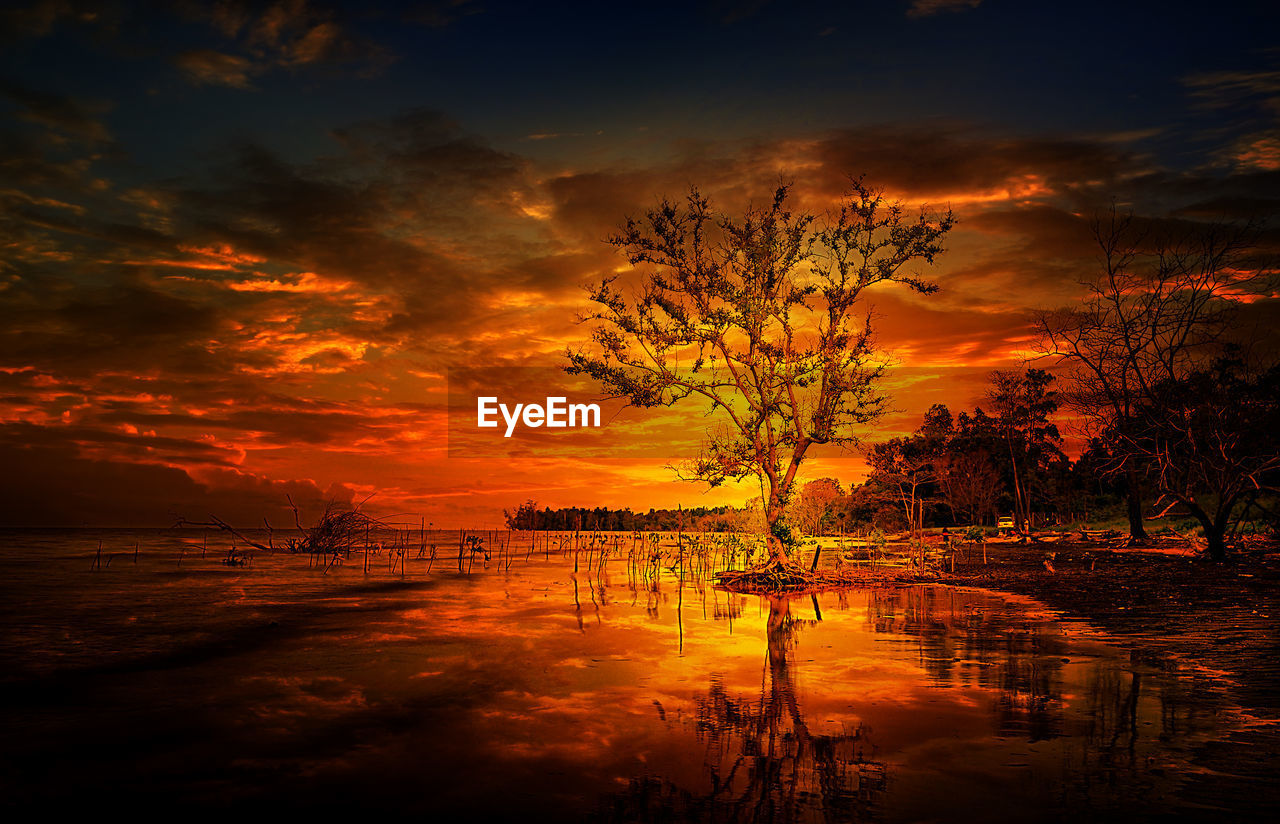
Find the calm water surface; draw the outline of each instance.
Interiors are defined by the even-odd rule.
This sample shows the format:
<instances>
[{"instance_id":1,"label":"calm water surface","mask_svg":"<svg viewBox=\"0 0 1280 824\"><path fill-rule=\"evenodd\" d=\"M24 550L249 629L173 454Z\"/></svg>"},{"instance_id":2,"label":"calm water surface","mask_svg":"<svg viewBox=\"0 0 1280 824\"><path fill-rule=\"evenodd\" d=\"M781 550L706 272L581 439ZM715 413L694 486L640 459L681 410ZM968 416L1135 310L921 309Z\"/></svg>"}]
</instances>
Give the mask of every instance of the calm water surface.
<instances>
[{"instance_id":1,"label":"calm water surface","mask_svg":"<svg viewBox=\"0 0 1280 824\"><path fill-rule=\"evenodd\" d=\"M731 595L667 570L654 588L628 574L625 559L573 575L571 560L518 551L512 566L478 559L470 575L457 572L456 538L437 533L441 559L410 561L403 579L375 557L366 575L360 558L324 574L299 556L262 556L249 568L224 566L224 539L212 534L203 559L199 532L15 531L0 533L3 794L5 806L51 809L91 798L105 810L198 805L201 811L295 809L575 821L1036 821L1197 814L1178 797L1195 748L1234 729L1241 717L1202 683L1140 667L1089 628L1056 620L1032 603L992 593L935 586L863 589L789 599ZM89 572L101 538L104 570Z\"/></svg>"}]
</instances>

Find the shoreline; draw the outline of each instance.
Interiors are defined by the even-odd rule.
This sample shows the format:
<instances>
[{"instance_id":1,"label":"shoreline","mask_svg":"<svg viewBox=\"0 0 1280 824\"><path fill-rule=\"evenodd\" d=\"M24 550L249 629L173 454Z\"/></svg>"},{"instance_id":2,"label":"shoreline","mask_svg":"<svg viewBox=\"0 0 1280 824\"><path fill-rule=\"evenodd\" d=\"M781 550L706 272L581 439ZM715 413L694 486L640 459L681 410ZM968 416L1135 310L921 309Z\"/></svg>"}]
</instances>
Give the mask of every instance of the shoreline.
<instances>
[{"instance_id":1,"label":"shoreline","mask_svg":"<svg viewBox=\"0 0 1280 824\"><path fill-rule=\"evenodd\" d=\"M1247 561L1219 564L1164 549L1116 549L1076 542L1045 545L1000 545L988 549L988 562L957 562L957 571L939 576L938 583L989 589L1032 598L1067 619L1084 621L1129 647L1135 661L1161 669L1195 662L1195 670L1224 674L1245 706L1265 712L1268 718L1280 719L1280 555L1251 554ZM1052 572L1045 567L1046 548L1054 553Z\"/></svg>"},{"instance_id":2,"label":"shoreline","mask_svg":"<svg viewBox=\"0 0 1280 824\"><path fill-rule=\"evenodd\" d=\"M1244 718L1235 730L1196 749L1193 762L1201 771L1182 786L1178 794L1203 809L1208 819L1232 820L1229 812L1241 797L1252 797L1262 809L1280 806L1280 790L1274 777L1280 769L1280 556L1250 553L1247 561L1218 564L1187 554L1131 549L1113 549L1080 543L1051 544L1053 572L1044 567L1045 546L1008 545L989 552L989 564L966 564L938 582L1031 598L1069 621L1080 620L1129 650L1134 666L1177 671L1225 698L1240 709Z\"/></svg>"}]
</instances>

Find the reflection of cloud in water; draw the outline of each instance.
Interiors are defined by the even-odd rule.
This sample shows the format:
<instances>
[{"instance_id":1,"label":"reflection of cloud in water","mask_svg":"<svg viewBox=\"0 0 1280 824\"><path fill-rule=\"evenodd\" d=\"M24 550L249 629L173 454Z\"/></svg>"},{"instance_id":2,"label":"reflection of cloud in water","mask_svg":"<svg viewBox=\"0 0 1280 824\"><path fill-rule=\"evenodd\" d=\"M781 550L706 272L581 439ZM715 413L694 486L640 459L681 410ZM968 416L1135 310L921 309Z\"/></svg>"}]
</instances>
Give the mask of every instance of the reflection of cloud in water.
<instances>
[{"instance_id":1,"label":"reflection of cloud in water","mask_svg":"<svg viewBox=\"0 0 1280 824\"><path fill-rule=\"evenodd\" d=\"M267 691L270 699L250 706L246 710L264 725L263 732L286 733L300 718L313 722L318 719L335 718L365 710L370 705L363 689L349 685L344 679L330 676L292 677L259 676L244 679L247 685Z\"/></svg>"},{"instance_id":2,"label":"reflection of cloud in water","mask_svg":"<svg viewBox=\"0 0 1280 824\"><path fill-rule=\"evenodd\" d=\"M361 808L493 818L513 809L570 819L586 815L635 820L751 809L762 819L974 817L1015 819L1028 808L1167 811L1191 751L1225 723L1213 704L1171 674L1135 671L1127 657L1015 599L938 587L856 590L788 601L736 596L663 578L656 593L628 583L624 561L570 578L561 562L536 562L463 576L448 572L416 587L371 587L356 568L321 577L287 566L296 558L264 557L253 574L184 590L199 630L241 638L239 625L214 620L253 613L252 645L219 642L181 665L132 667L124 683L108 670L94 682L95 704L31 716L30 746L68 752L86 739L135 749L85 775L108 786L139 764L163 764L159 779L178 798L206 797L213 805L284 796L323 806L358 797ZM119 603L146 603L145 579L132 578ZM175 757L168 742L180 737L186 748ZM166 639L191 631L166 624ZM97 616L71 611L81 627ZM147 727L166 735L134 736Z\"/></svg>"}]
</instances>

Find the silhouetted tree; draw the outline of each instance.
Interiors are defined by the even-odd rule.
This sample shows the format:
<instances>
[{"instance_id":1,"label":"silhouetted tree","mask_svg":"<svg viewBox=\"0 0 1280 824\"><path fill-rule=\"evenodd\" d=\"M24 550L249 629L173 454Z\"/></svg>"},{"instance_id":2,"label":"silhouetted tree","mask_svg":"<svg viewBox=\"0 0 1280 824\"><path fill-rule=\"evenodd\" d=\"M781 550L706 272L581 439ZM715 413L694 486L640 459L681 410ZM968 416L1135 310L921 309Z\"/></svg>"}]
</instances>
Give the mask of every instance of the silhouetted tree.
<instances>
[{"instance_id":1,"label":"silhouetted tree","mask_svg":"<svg viewBox=\"0 0 1280 824\"><path fill-rule=\"evenodd\" d=\"M1030 369L1024 373L998 370L992 373L987 397L1004 444L1012 479L1015 508L1015 523L1020 530L1030 530L1033 499L1039 489L1041 496L1048 464L1053 460L1062 457L1060 432L1050 418L1058 407L1056 392L1050 388L1055 378L1044 370Z\"/></svg>"},{"instance_id":2,"label":"silhouetted tree","mask_svg":"<svg viewBox=\"0 0 1280 824\"><path fill-rule=\"evenodd\" d=\"M1002 489L1000 475L992 458L984 449L970 452L949 451L941 467L938 480L946 503L957 515L962 513L975 523L985 523L993 514Z\"/></svg>"},{"instance_id":3,"label":"silhouetted tree","mask_svg":"<svg viewBox=\"0 0 1280 824\"><path fill-rule=\"evenodd\" d=\"M1066 366L1067 400L1087 425L1087 434L1113 441L1111 452L1115 459L1109 470L1123 475L1131 537L1136 541L1146 539L1142 511L1144 471L1151 469L1149 450L1139 442L1144 421L1164 399L1160 387L1172 387L1207 364L1219 351L1238 297L1272 273L1256 261L1257 233L1255 227L1218 224L1197 227L1182 223L1159 235L1113 208L1108 215L1093 222L1092 231L1101 253L1101 272L1082 283L1087 289L1085 300L1072 308L1042 313L1038 319L1040 349ZM1153 479L1158 482L1169 473L1157 468Z\"/></svg>"},{"instance_id":4,"label":"silhouetted tree","mask_svg":"<svg viewBox=\"0 0 1280 824\"><path fill-rule=\"evenodd\" d=\"M714 211L708 199L693 188L683 204L664 201L640 219L630 219L610 241L635 266L643 266L643 285L638 294L624 295L615 275L604 278L591 292L594 350L567 351L569 373L591 375L612 393L642 407L671 405L693 397L720 414L724 424L710 435L701 456L684 467L679 476L713 485L755 476L763 487L770 565L787 563L796 539L785 517L802 462L814 444L849 444L856 441L856 427L881 415L885 405L878 386L885 367L877 353L862 291L879 283L899 283L922 294L937 288L907 270L912 262L932 263L955 219L950 213L909 215L901 204L886 202L882 194L856 180L836 211L824 217L791 210L789 186L779 186L767 208L749 208L741 219Z\"/></svg>"},{"instance_id":5,"label":"silhouetted tree","mask_svg":"<svg viewBox=\"0 0 1280 824\"><path fill-rule=\"evenodd\" d=\"M533 530L537 528L539 515L536 502L532 499L528 499L514 510L504 509L504 516L508 528L515 530Z\"/></svg>"},{"instance_id":6,"label":"silhouetted tree","mask_svg":"<svg viewBox=\"0 0 1280 824\"><path fill-rule=\"evenodd\" d=\"M1223 357L1179 380L1155 387L1156 401L1135 411L1138 422L1131 426L1133 447L1154 467L1157 488L1184 506L1201 523L1209 555L1218 561L1225 557L1225 540L1233 511L1241 504L1247 505L1265 493L1275 494L1280 470L1280 365L1261 372L1251 371L1239 357Z\"/></svg>"}]
</instances>

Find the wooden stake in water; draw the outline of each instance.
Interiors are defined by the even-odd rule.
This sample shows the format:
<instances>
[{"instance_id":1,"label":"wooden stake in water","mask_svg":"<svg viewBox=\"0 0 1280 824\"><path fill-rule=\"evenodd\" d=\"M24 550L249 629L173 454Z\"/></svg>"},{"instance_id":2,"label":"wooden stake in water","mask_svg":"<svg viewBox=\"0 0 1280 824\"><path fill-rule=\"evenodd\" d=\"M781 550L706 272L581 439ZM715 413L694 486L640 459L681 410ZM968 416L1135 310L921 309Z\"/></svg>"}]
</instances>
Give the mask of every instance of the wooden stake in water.
<instances>
[{"instance_id":1,"label":"wooden stake in water","mask_svg":"<svg viewBox=\"0 0 1280 824\"><path fill-rule=\"evenodd\" d=\"M682 535L683 523L683 515L682 506L678 505L678 531L677 536L679 573L678 580L677 620L678 628L678 653L683 655L683 628L682 615L683 611L684 563Z\"/></svg>"},{"instance_id":2,"label":"wooden stake in water","mask_svg":"<svg viewBox=\"0 0 1280 824\"><path fill-rule=\"evenodd\" d=\"M683 513L682 506L678 504L678 528L677 535L678 557L681 579L683 579L683 572L684 568L683 561L683 542L682 538L683 530Z\"/></svg>"}]
</instances>

